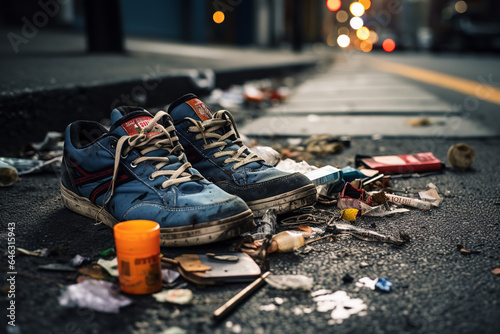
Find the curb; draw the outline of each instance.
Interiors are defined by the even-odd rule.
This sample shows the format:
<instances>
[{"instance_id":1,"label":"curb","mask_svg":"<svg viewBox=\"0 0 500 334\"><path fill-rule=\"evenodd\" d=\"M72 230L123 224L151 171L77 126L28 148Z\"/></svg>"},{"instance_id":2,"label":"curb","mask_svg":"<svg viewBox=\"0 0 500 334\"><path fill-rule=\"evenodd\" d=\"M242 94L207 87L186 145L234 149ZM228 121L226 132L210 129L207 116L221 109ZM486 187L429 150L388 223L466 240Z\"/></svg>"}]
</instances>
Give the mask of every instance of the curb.
<instances>
[{"instance_id":1,"label":"curb","mask_svg":"<svg viewBox=\"0 0 500 334\"><path fill-rule=\"evenodd\" d=\"M121 105L137 105L143 107L155 107L167 105L178 97L189 92L199 95L207 94L215 87L226 88L233 84L239 84L249 80L288 75L293 75L299 72L316 66L319 60L305 62L284 64L277 66L267 66L198 71L194 70L179 71L167 76L158 76L149 80L156 80L157 84L153 89L147 89L147 83L140 79L118 82L109 82L83 86L72 86L13 93L0 93L0 117L7 126L0 134L0 155L5 156L16 152L32 142L42 141L47 131L63 131L69 123L81 119L101 121L109 117L109 112L115 107Z\"/></svg>"}]
</instances>

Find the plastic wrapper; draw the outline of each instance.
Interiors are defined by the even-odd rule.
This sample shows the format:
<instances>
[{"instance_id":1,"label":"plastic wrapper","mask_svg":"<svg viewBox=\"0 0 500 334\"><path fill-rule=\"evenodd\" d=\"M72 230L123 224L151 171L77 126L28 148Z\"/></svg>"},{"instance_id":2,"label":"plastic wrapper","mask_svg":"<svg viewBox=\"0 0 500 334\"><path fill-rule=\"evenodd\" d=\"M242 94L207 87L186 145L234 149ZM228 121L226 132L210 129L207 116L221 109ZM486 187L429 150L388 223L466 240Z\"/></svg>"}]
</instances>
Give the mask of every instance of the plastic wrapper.
<instances>
[{"instance_id":1,"label":"plastic wrapper","mask_svg":"<svg viewBox=\"0 0 500 334\"><path fill-rule=\"evenodd\" d=\"M115 258L111 260L99 259L97 262L97 264L101 266L104 269L112 276L117 277L119 276L118 269L118 261L116 257Z\"/></svg>"},{"instance_id":2,"label":"plastic wrapper","mask_svg":"<svg viewBox=\"0 0 500 334\"><path fill-rule=\"evenodd\" d=\"M258 146L249 147L249 149L260 157L262 158L268 163L273 166L275 166L280 162L281 156L279 152L268 146L262 146L256 145Z\"/></svg>"},{"instance_id":3,"label":"plastic wrapper","mask_svg":"<svg viewBox=\"0 0 500 334\"><path fill-rule=\"evenodd\" d=\"M424 191L418 193L421 200L425 201L430 202L432 206L437 207L439 206L443 199L439 196L437 188L434 184L430 183L427 186L431 189Z\"/></svg>"},{"instance_id":4,"label":"plastic wrapper","mask_svg":"<svg viewBox=\"0 0 500 334\"><path fill-rule=\"evenodd\" d=\"M311 291L313 284L313 278L302 275L269 275L265 280L269 285L276 289L283 290L300 290Z\"/></svg>"},{"instance_id":5,"label":"plastic wrapper","mask_svg":"<svg viewBox=\"0 0 500 334\"><path fill-rule=\"evenodd\" d=\"M297 249L305 245L305 241L304 237L302 233L296 233L289 231L283 231L274 236L270 246L268 249L268 253L279 252L283 253L288 252L292 252Z\"/></svg>"},{"instance_id":6,"label":"plastic wrapper","mask_svg":"<svg viewBox=\"0 0 500 334\"><path fill-rule=\"evenodd\" d=\"M254 240L260 240L265 238L268 234L275 235L277 228L277 217L273 210L267 210L262 218L256 218L255 221L257 228L256 232L251 235Z\"/></svg>"},{"instance_id":7,"label":"plastic wrapper","mask_svg":"<svg viewBox=\"0 0 500 334\"><path fill-rule=\"evenodd\" d=\"M280 161L278 165L276 165L276 168L283 171L290 172L295 172L306 173L310 171L318 169L317 168L317 167L309 165L306 161L297 162L291 159L285 159L281 161Z\"/></svg>"},{"instance_id":8,"label":"plastic wrapper","mask_svg":"<svg viewBox=\"0 0 500 334\"><path fill-rule=\"evenodd\" d=\"M331 315L333 323L340 323L344 320L355 314L363 315L367 314L363 311L367 309L367 306L362 299L356 298L350 298L345 291L339 290L331 294L322 295L312 298L317 304L317 312L326 312L332 310Z\"/></svg>"},{"instance_id":9,"label":"plastic wrapper","mask_svg":"<svg viewBox=\"0 0 500 334\"><path fill-rule=\"evenodd\" d=\"M169 269L163 269L161 270L162 276L162 281L166 282L168 284L172 283L181 275L177 271Z\"/></svg>"},{"instance_id":10,"label":"plastic wrapper","mask_svg":"<svg viewBox=\"0 0 500 334\"><path fill-rule=\"evenodd\" d=\"M350 221L355 221L359 211L358 209L350 208L342 210L341 211L341 217L343 220Z\"/></svg>"},{"instance_id":11,"label":"plastic wrapper","mask_svg":"<svg viewBox=\"0 0 500 334\"><path fill-rule=\"evenodd\" d=\"M193 294L191 290L187 289L172 289L170 290L166 290L153 294L153 296L157 302L167 302L175 304L184 305L191 303L193 298Z\"/></svg>"},{"instance_id":12,"label":"plastic wrapper","mask_svg":"<svg viewBox=\"0 0 500 334\"><path fill-rule=\"evenodd\" d=\"M385 278L380 278L372 279L368 277L364 277L360 279L359 279L357 283L356 284L357 287L364 287L368 288L372 290L376 290L384 292L390 292L392 288L393 284L388 280Z\"/></svg>"},{"instance_id":13,"label":"plastic wrapper","mask_svg":"<svg viewBox=\"0 0 500 334\"><path fill-rule=\"evenodd\" d=\"M391 243L399 245L403 244L409 241L409 237L404 233L400 233L399 237L386 236L377 232L348 224L337 223L330 226L329 225L329 229L333 229L332 234L349 234L361 240L367 241Z\"/></svg>"},{"instance_id":14,"label":"plastic wrapper","mask_svg":"<svg viewBox=\"0 0 500 334\"><path fill-rule=\"evenodd\" d=\"M23 175L40 172L51 168L52 167L59 168L62 160L62 156L58 156L49 160L34 160L30 159L10 158L0 157L0 163L3 162L13 167L18 171L18 175Z\"/></svg>"},{"instance_id":15,"label":"plastic wrapper","mask_svg":"<svg viewBox=\"0 0 500 334\"><path fill-rule=\"evenodd\" d=\"M59 298L59 302L61 306L70 307L76 306L82 308L88 308L97 311L109 313L118 313L120 308L128 305L132 303L130 299L118 293L118 287L110 282L87 279L80 283L71 285L67 287Z\"/></svg>"}]
</instances>

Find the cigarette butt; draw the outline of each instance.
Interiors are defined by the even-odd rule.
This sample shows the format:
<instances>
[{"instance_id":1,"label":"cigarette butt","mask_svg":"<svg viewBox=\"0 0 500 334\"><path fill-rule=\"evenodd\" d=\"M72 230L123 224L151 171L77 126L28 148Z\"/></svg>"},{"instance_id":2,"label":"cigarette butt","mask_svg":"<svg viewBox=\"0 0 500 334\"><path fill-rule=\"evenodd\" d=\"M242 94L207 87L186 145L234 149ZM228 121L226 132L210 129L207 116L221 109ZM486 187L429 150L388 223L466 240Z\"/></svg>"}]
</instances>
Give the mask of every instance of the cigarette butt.
<instances>
[{"instance_id":1,"label":"cigarette butt","mask_svg":"<svg viewBox=\"0 0 500 334\"><path fill-rule=\"evenodd\" d=\"M417 199L416 199L400 196L390 194L386 194L388 201L398 204L399 204L416 208L423 210L430 210L431 208L431 203Z\"/></svg>"}]
</instances>

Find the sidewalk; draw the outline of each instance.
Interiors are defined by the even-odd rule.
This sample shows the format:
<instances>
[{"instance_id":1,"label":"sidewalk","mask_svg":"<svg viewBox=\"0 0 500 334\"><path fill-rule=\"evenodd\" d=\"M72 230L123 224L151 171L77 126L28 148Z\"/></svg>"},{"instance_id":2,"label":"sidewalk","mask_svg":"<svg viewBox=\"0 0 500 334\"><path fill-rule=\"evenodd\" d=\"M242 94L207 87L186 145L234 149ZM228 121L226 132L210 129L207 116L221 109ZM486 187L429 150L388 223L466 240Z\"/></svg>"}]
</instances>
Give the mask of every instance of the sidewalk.
<instances>
[{"instance_id":1,"label":"sidewalk","mask_svg":"<svg viewBox=\"0 0 500 334\"><path fill-rule=\"evenodd\" d=\"M62 131L69 122L82 118L100 121L106 117L112 107L120 104L139 105L145 107L164 106L180 95L190 92L205 94L215 87L223 87L253 79L291 74L314 66L321 61L328 61L329 56L305 52L299 55L288 51L275 51L221 47L195 46L127 38L128 55L86 54L84 37L80 33L43 30L26 44L19 45L19 53L15 53L6 37L0 45L0 116L9 126L1 135L2 146L0 154L6 154L29 142L43 139L44 134L50 130ZM2 31L3 36L9 31Z\"/></svg>"}]
</instances>

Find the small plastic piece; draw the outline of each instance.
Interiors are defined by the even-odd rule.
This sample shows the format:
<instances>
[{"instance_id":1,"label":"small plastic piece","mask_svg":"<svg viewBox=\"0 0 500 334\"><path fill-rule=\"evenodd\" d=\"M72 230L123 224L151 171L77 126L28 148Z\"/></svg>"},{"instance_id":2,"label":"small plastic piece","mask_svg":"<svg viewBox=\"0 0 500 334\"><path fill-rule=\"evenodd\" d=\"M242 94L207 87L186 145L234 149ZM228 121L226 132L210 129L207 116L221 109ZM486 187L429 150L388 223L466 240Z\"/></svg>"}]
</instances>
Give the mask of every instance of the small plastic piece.
<instances>
[{"instance_id":1,"label":"small plastic piece","mask_svg":"<svg viewBox=\"0 0 500 334\"><path fill-rule=\"evenodd\" d=\"M281 156L279 152L268 146L262 146L256 145L258 146L249 147L249 149L260 157L264 159L265 161L273 166L275 166L280 162Z\"/></svg>"},{"instance_id":2,"label":"small plastic piece","mask_svg":"<svg viewBox=\"0 0 500 334\"><path fill-rule=\"evenodd\" d=\"M101 312L114 313L118 313L120 308L128 305L132 303L130 299L118 293L116 288L111 282L86 279L83 282L71 285L67 287L59 298L60 306L71 307L77 306L81 308L87 308Z\"/></svg>"},{"instance_id":3,"label":"small plastic piece","mask_svg":"<svg viewBox=\"0 0 500 334\"><path fill-rule=\"evenodd\" d=\"M175 304L183 305L190 304L193 298L193 294L191 290L187 289L173 289L169 290L165 290L158 293L153 294L153 296L157 302L167 302Z\"/></svg>"},{"instance_id":4,"label":"small plastic piece","mask_svg":"<svg viewBox=\"0 0 500 334\"><path fill-rule=\"evenodd\" d=\"M312 298L317 304L317 312L326 312L332 310L331 315L332 319L331 321L338 324L349 317L354 314L364 315L367 313L363 312L367 307L367 306L362 299L356 298L350 298L345 291L339 290L332 294L322 295Z\"/></svg>"},{"instance_id":5,"label":"small plastic piece","mask_svg":"<svg viewBox=\"0 0 500 334\"><path fill-rule=\"evenodd\" d=\"M255 221L257 228L256 232L252 235L253 239L258 240L264 239L267 235L271 234L275 234L278 226L277 221L276 213L272 210L267 210L262 218L256 218Z\"/></svg>"},{"instance_id":6,"label":"small plastic piece","mask_svg":"<svg viewBox=\"0 0 500 334\"><path fill-rule=\"evenodd\" d=\"M294 233L290 231L283 231L274 236L271 244L268 250L269 253L278 252L284 253L287 252L291 252L305 245L305 241L304 236L300 233Z\"/></svg>"},{"instance_id":7,"label":"small plastic piece","mask_svg":"<svg viewBox=\"0 0 500 334\"><path fill-rule=\"evenodd\" d=\"M278 165L276 165L276 168L283 171L290 172L295 172L306 173L317 169L317 167L309 165L306 161L297 162L291 159L285 159L281 161L280 161Z\"/></svg>"},{"instance_id":8,"label":"small plastic piece","mask_svg":"<svg viewBox=\"0 0 500 334\"><path fill-rule=\"evenodd\" d=\"M70 262L70 264L74 267L80 267L84 262L88 262L92 260L91 259L90 257L85 257L78 254L74 256Z\"/></svg>"},{"instance_id":9,"label":"small plastic piece","mask_svg":"<svg viewBox=\"0 0 500 334\"><path fill-rule=\"evenodd\" d=\"M390 292L392 288L393 284L388 280L384 278L377 278L375 285L375 289L385 292Z\"/></svg>"},{"instance_id":10,"label":"small plastic piece","mask_svg":"<svg viewBox=\"0 0 500 334\"><path fill-rule=\"evenodd\" d=\"M271 286L276 289L285 290L300 290L311 291L313 284L313 278L302 275L270 275L264 280Z\"/></svg>"},{"instance_id":11,"label":"small plastic piece","mask_svg":"<svg viewBox=\"0 0 500 334\"><path fill-rule=\"evenodd\" d=\"M461 170L465 170L469 169L475 160L475 151L468 145L463 143L459 143L454 145L450 147L447 154L447 158L450 164L456 168Z\"/></svg>"},{"instance_id":12,"label":"small plastic piece","mask_svg":"<svg viewBox=\"0 0 500 334\"><path fill-rule=\"evenodd\" d=\"M181 275L177 271L169 269L162 269L162 281L166 282L168 284L172 283Z\"/></svg>"},{"instance_id":13,"label":"small plastic piece","mask_svg":"<svg viewBox=\"0 0 500 334\"><path fill-rule=\"evenodd\" d=\"M356 220L356 216L358 215L359 211L358 209L351 208L347 209L341 210L341 217L343 220L351 222Z\"/></svg>"},{"instance_id":14,"label":"small plastic piece","mask_svg":"<svg viewBox=\"0 0 500 334\"><path fill-rule=\"evenodd\" d=\"M117 277L119 276L118 269L118 262L117 258L115 258L111 260L98 259L97 264L101 266L104 269L112 276Z\"/></svg>"}]
</instances>

